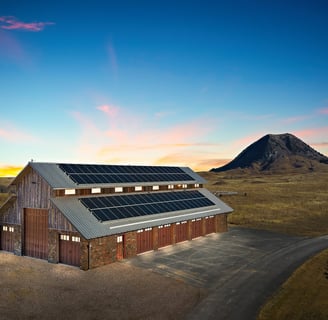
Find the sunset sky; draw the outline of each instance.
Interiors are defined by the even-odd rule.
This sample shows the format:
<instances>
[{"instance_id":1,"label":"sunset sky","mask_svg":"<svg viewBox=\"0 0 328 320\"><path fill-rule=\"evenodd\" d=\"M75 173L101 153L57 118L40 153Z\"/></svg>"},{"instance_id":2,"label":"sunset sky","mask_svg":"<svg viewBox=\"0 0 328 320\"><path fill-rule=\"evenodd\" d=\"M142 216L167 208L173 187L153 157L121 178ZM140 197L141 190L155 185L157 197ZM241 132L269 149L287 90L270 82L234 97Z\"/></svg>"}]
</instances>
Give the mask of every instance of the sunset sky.
<instances>
[{"instance_id":1,"label":"sunset sky","mask_svg":"<svg viewBox=\"0 0 328 320\"><path fill-rule=\"evenodd\" d=\"M191 1L176 0L156 1L32 1L1 0L0 8L0 176L13 175L30 161L126 164L189 166L196 170L207 170L221 165L233 158L251 143L268 133L292 133L323 154L328 155L328 1Z\"/></svg>"}]
</instances>

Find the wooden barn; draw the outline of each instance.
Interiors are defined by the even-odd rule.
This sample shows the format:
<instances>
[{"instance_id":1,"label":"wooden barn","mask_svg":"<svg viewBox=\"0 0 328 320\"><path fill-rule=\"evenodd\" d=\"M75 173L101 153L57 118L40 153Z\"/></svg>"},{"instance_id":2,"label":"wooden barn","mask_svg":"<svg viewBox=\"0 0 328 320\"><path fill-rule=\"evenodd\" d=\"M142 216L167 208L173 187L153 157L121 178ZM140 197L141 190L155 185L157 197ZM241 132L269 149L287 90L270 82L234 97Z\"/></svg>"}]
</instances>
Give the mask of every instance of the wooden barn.
<instances>
[{"instance_id":1,"label":"wooden barn","mask_svg":"<svg viewBox=\"0 0 328 320\"><path fill-rule=\"evenodd\" d=\"M23 255L43 259L53 263L62 263L76 266L86 270L139 254L215 232L223 232L227 230L227 215L232 209L203 187L205 180L187 167L114 165L66 164L30 162L12 182L10 196L0 209L0 249L12 252L17 255Z\"/></svg>"}]
</instances>

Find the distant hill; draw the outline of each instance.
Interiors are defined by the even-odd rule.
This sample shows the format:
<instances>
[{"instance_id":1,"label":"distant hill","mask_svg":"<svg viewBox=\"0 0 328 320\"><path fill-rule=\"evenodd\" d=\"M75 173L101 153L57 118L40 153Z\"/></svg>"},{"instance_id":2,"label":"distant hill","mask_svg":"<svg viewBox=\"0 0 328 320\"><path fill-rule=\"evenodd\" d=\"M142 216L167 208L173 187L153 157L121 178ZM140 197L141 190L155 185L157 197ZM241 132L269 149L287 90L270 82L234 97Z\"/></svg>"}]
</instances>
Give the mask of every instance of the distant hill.
<instances>
[{"instance_id":1,"label":"distant hill","mask_svg":"<svg viewBox=\"0 0 328 320\"><path fill-rule=\"evenodd\" d=\"M221 167L212 169L209 171L217 172L221 172L229 170L238 170L274 173L304 172L313 171L328 170L328 157L321 154L292 134L287 133L283 134L268 134L264 136L257 141L250 145L245 149L233 160L227 164Z\"/></svg>"}]
</instances>

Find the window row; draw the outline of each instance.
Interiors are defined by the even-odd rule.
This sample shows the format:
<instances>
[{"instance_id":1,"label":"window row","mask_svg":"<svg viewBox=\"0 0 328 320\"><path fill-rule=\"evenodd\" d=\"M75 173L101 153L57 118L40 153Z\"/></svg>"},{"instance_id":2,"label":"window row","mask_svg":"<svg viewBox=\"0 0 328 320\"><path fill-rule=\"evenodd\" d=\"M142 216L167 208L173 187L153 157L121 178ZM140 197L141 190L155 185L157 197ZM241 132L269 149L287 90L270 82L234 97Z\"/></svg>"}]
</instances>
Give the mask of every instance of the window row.
<instances>
[{"instance_id":1,"label":"window row","mask_svg":"<svg viewBox=\"0 0 328 320\"><path fill-rule=\"evenodd\" d=\"M3 226L2 229L3 231L8 232L14 232L14 227L8 226Z\"/></svg>"}]
</instances>

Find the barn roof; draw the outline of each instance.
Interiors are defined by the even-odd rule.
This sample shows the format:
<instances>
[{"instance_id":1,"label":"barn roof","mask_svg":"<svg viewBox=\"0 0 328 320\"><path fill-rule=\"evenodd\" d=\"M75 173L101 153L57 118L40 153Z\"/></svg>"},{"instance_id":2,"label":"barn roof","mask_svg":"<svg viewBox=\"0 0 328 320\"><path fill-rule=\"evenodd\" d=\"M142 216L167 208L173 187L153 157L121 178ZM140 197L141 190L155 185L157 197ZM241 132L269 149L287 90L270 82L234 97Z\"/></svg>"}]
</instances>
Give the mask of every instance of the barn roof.
<instances>
[{"instance_id":1,"label":"barn roof","mask_svg":"<svg viewBox=\"0 0 328 320\"><path fill-rule=\"evenodd\" d=\"M197 183L202 184L206 182L204 179L187 167L153 166L110 165L90 164L72 164L54 163L30 162L22 171L11 184L16 184L25 173L31 168L38 172L53 189L88 188L97 186L98 187L125 186L138 185L142 186L153 185L163 185L171 183L179 184L188 183Z\"/></svg>"},{"instance_id":2,"label":"barn roof","mask_svg":"<svg viewBox=\"0 0 328 320\"><path fill-rule=\"evenodd\" d=\"M200 195L197 199L202 198L206 199L210 202L200 203L198 205L182 206L181 210L173 206L167 206L163 209L160 204L158 210L155 203L146 198L143 203L136 205L126 203L131 200L131 194L119 195L103 195L96 197L59 197L51 199L52 203L57 207L79 232L84 238L88 239L106 236L130 231L145 228L187 220L200 218L212 215L228 213L233 211L231 208L207 190L203 188L196 190ZM98 215L94 214L93 210L88 207L83 200L99 198L104 204L107 200L111 200L115 197L120 197L121 204L116 202L115 208L120 208L124 212L124 207L135 214L129 217L124 217L120 216L116 219L100 220ZM194 190L183 190L185 191L155 192L158 196L166 194L174 194L179 195L183 193L191 194ZM148 205L151 206L156 214L146 214L143 207ZM105 204L101 209L98 205L97 210L102 210L102 212L111 212L112 208ZM167 199L166 203L172 205L174 200ZM193 200L192 199L184 201L185 204ZM147 193L141 193L140 196L149 194Z\"/></svg>"}]
</instances>

